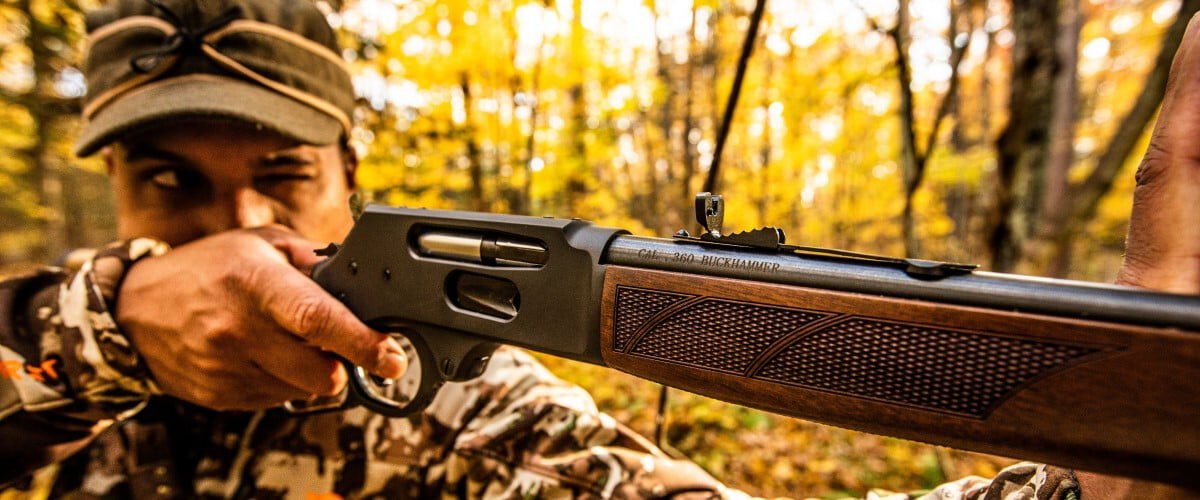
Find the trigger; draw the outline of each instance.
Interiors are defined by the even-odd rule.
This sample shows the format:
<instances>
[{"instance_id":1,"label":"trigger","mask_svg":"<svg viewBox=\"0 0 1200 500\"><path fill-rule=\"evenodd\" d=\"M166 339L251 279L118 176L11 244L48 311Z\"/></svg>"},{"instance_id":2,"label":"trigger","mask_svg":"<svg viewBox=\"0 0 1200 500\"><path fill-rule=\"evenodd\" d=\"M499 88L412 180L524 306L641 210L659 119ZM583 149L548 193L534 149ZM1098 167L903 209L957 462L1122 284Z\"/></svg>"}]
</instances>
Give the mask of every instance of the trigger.
<instances>
[{"instance_id":1,"label":"trigger","mask_svg":"<svg viewBox=\"0 0 1200 500\"><path fill-rule=\"evenodd\" d=\"M337 244L333 243L329 243L326 247L319 249L314 249L314 254L318 256L329 257L333 256L337 253L340 248Z\"/></svg>"}]
</instances>

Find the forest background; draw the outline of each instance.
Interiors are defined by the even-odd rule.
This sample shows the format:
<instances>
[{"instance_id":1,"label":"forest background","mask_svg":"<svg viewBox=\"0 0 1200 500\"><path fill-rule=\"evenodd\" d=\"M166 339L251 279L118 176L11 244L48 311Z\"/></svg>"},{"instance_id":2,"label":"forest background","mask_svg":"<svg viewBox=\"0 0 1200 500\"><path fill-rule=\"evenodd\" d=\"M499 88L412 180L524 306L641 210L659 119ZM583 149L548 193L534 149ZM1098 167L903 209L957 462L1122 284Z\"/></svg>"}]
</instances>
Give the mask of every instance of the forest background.
<instances>
[{"instance_id":1,"label":"forest background","mask_svg":"<svg viewBox=\"0 0 1200 500\"><path fill-rule=\"evenodd\" d=\"M347 0L318 3L341 36L359 96L353 142L363 160L357 177L367 199L390 204L585 218L659 237L693 226L691 198L711 175L728 202L727 228L782 227L793 242L871 252L980 263L993 270L1110 281L1120 262L1135 169L1164 90L1169 63L1200 0L770 0L719 170L712 172L714 141L754 2L750 0ZM3 0L0 4L0 274L18 272L75 248L98 245L114 239L113 210L102 163L69 154L85 85L80 70L82 15L99 0ZM846 431L672 392L666 437L671 446L731 485L755 494L832 497L863 494L870 488L914 491L968 474L990 475L1013 461ZM547 357L552 370L590 390L604 410L646 435L653 435L658 386L605 370Z\"/></svg>"}]
</instances>

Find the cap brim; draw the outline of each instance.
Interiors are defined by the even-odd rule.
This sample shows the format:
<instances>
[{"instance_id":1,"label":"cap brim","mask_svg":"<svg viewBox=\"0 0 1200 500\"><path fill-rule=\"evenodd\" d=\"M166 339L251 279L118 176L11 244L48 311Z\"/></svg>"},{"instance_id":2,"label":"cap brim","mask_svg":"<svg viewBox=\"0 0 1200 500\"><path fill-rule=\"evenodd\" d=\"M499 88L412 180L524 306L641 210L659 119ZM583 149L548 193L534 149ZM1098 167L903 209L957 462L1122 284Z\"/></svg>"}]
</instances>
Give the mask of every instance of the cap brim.
<instances>
[{"instance_id":1,"label":"cap brim","mask_svg":"<svg viewBox=\"0 0 1200 500\"><path fill-rule=\"evenodd\" d=\"M100 110L85 123L75 145L76 154L81 157L91 155L103 147L126 136L172 121L195 119L233 120L265 128L302 143L317 145L333 144L341 138L342 128L338 120L305 104L256 84L224 77L196 78L179 77L177 81L165 80L133 90L129 94L121 96Z\"/></svg>"}]
</instances>

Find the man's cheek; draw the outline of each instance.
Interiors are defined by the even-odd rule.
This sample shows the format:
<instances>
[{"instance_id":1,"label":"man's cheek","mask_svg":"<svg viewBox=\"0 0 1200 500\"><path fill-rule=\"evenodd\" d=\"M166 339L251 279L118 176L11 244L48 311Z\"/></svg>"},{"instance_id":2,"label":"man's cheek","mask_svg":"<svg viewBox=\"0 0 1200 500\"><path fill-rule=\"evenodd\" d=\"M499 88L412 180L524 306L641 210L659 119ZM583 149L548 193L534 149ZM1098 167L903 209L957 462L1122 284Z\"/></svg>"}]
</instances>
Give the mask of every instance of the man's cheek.
<instances>
[{"instance_id":1,"label":"man's cheek","mask_svg":"<svg viewBox=\"0 0 1200 500\"><path fill-rule=\"evenodd\" d=\"M170 206L166 206L151 194L144 194L136 190L125 191L117 190L117 220L121 237L126 238L142 236L151 237L162 240L167 240L174 236L179 226L187 225L185 218L178 217L175 210Z\"/></svg>"},{"instance_id":2,"label":"man's cheek","mask_svg":"<svg viewBox=\"0 0 1200 500\"><path fill-rule=\"evenodd\" d=\"M188 213L173 212L166 212L157 206L121 213L118 217L120 238L148 237L163 241L174 246L181 245L204 235L203 230L197 226Z\"/></svg>"},{"instance_id":3,"label":"man's cheek","mask_svg":"<svg viewBox=\"0 0 1200 500\"><path fill-rule=\"evenodd\" d=\"M291 228L306 237L318 241L340 241L348 231L353 221L349 214L349 207L344 203L337 203L336 198L316 197L296 205L292 205L287 211L280 216L280 223Z\"/></svg>"},{"instance_id":4,"label":"man's cheek","mask_svg":"<svg viewBox=\"0 0 1200 500\"><path fill-rule=\"evenodd\" d=\"M321 213L322 223L321 232L324 240L333 241L342 241L353 226L354 222L349 205L350 191L342 185L339 189L331 189L323 198Z\"/></svg>"}]
</instances>

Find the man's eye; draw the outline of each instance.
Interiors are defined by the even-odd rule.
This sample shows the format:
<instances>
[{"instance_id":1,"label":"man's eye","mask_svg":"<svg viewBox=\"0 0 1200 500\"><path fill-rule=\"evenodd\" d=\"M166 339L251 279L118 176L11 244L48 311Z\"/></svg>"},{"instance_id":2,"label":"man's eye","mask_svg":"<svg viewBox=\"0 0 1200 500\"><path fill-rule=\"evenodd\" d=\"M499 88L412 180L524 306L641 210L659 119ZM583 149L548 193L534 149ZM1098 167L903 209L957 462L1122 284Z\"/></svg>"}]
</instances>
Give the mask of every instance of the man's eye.
<instances>
[{"instance_id":1,"label":"man's eye","mask_svg":"<svg viewBox=\"0 0 1200 500\"><path fill-rule=\"evenodd\" d=\"M276 184L288 182L312 180L313 176L304 174L270 174L256 177L256 182L267 184Z\"/></svg>"},{"instance_id":2,"label":"man's eye","mask_svg":"<svg viewBox=\"0 0 1200 500\"><path fill-rule=\"evenodd\" d=\"M165 189L169 189L176 190L181 188L181 181L178 171L171 169L165 169L150 175L150 181L158 187Z\"/></svg>"}]
</instances>

